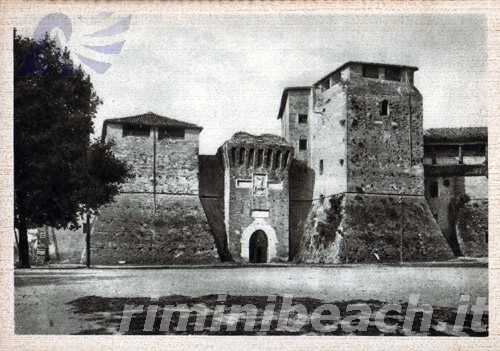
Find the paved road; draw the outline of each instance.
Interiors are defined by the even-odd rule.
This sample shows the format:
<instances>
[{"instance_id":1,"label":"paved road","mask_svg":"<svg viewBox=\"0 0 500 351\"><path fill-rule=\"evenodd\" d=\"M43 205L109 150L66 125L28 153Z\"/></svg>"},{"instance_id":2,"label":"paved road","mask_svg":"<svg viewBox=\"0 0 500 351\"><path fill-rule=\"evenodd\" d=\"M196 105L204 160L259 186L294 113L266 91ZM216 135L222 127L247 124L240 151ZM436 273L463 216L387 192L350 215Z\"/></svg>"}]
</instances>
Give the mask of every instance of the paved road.
<instances>
[{"instance_id":1,"label":"paved road","mask_svg":"<svg viewBox=\"0 0 500 351\"><path fill-rule=\"evenodd\" d=\"M77 298L91 295L103 297L154 297L174 295L198 296L212 294L250 295L289 294L295 297L310 297L333 301L360 299L364 300L373 299L388 302L408 301L409 294L419 294L421 302L443 307L456 307L461 294L470 294L473 302L477 296L487 296L488 286L488 271L486 267L417 267L359 265L346 267L271 267L184 269L124 269L24 270L15 272L15 306L16 334L71 334L90 327L91 321L84 320L73 312L67 303Z\"/></svg>"}]
</instances>

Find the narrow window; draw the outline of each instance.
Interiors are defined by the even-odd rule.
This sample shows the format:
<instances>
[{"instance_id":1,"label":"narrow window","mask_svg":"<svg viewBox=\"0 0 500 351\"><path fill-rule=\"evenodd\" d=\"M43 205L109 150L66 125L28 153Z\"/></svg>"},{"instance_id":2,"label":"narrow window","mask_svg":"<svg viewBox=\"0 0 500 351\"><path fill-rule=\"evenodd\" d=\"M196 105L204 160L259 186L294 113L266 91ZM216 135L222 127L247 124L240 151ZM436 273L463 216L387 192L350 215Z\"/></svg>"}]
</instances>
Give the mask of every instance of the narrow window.
<instances>
[{"instance_id":1,"label":"narrow window","mask_svg":"<svg viewBox=\"0 0 500 351\"><path fill-rule=\"evenodd\" d=\"M150 129L149 126L133 125L123 125L122 134L123 137L130 136L132 136L149 137L150 133Z\"/></svg>"},{"instance_id":2,"label":"narrow window","mask_svg":"<svg viewBox=\"0 0 500 351\"><path fill-rule=\"evenodd\" d=\"M231 164L234 165L236 164L236 148L233 147L231 150Z\"/></svg>"},{"instance_id":3,"label":"narrow window","mask_svg":"<svg viewBox=\"0 0 500 351\"><path fill-rule=\"evenodd\" d=\"M308 115L306 114L299 114L298 117L298 123L301 124L307 124L308 120Z\"/></svg>"},{"instance_id":4,"label":"narrow window","mask_svg":"<svg viewBox=\"0 0 500 351\"><path fill-rule=\"evenodd\" d=\"M239 164L242 165L243 165L244 161L245 154L245 150L244 148L240 148L239 157Z\"/></svg>"},{"instance_id":5,"label":"narrow window","mask_svg":"<svg viewBox=\"0 0 500 351\"><path fill-rule=\"evenodd\" d=\"M388 101L386 100L382 100L380 103L380 116L387 116L388 114Z\"/></svg>"},{"instance_id":6,"label":"narrow window","mask_svg":"<svg viewBox=\"0 0 500 351\"><path fill-rule=\"evenodd\" d=\"M257 154L257 167L262 167L263 163L264 150L262 149L258 149Z\"/></svg>"},{"instance_id":7,"label":"narrow window","mask_svg":"<svg viewBox=\"0 0 500 351\"><path fill-rule=\"evenodd\" d=\"M278 169L280 165L281 154L281 150L279 150L275 153L274 158L273 165L273 169Z\"/></svg>"},{"instance_id":8,"label":"narrow window","mask_svg":"<svg viewBox=\"0 0 500 351\"><path fill-rule=\"evenodd\" d=\"M271 165L272 150L270 149L268 149L266 155L266 168L269 168Z\"/></svg>"},{"instance_id":9,"label":"narrow window","mask_svg":"<svg viewBox=\"0 0 500 351\"><path fill-rule=\"evenodd\" d=\"M319 174L322 175L323 175L324 167L324 163L322 159L319 162Z\"/></svg>"},{"instance_id":10,"label":"narrow window","mask_svg":"<svg viewBox=\"0 0 500 351\"><path fill-rule=\"evenodd\" d=\"M430 190L429 188L430 196L431 198L435 198L438 197L439 193L439 189L438 182L436 181L434 181L430 183Z\"/></svg>"},{"instance_id":11,"label":"narrow window","mask_svg":"<svg viewBox=\"0 0 500 351\"><path fill-rule=\"evenodd\" d=\"M305 138L301 138L299 141L299 150L303 151L306 150L307 150L307 139Z\"/></svg>"},{"instance_id":12,"label":"narrow window","mask_svg":"<svg viewBox=\"0 0 500 351\"><path fill-rule=\"evenodd\" d=\"M378 78L379 76L378 66L372 65L364 65L363 68L363 76L369 78Z\"/></svg>"}]
</instances>

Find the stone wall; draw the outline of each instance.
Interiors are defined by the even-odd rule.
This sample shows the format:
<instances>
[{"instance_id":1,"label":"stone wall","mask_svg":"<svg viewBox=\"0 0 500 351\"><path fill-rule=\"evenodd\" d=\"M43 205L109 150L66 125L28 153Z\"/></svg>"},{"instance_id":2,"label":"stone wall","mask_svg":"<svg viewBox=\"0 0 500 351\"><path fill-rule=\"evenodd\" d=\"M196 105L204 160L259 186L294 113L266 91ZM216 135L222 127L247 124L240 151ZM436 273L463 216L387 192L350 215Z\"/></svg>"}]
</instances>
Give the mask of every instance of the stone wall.
<instances>
[{"instance_id":1,"label":"stone wall","mask_svg":"<svg viewBox=\"0 0 500 351\"><path fill-rule=\"evenodd\" d=\"M199 199L197 195L170 195L158 194L156 215L153 210L153 194L142 194L121 194L117 196L114 202L101 209L100 214L93 224L91 244L92 264L107 264L116 265L122 261L128 264L183 264L214 263L219 261L216 248L215 242Z\"/></svg>"},{"instance_id":2,"label":"stone wall","mask_svg":"<svg viewBox=\"0 0 500 351\"><path fill-rule=\"evenodd\" d=\"M461 252L464 256L473 257L488 257L488 200L484 199L482 200L473 200L465 204L459 211L456 227L457 237Z\"/></svg>"},{"instance_id":3,"label":"stone wall","mask_svg":"<svg viewBox=\"0 0 500 351\"><path fill-rule=\"evenodd\" d=\"M177 194L198 194L199 190L199 162L198 155L199 151L198 144L198 137L199 131L186 129L185 134L185 139L179 139L165 138L157 141L156 150L156 190L158 193Z\"/></svg>"},{"instance_id":4,"label":"stone wall","mask_svg":"<svg viewBox=\"0 0 500 351\"><path fill-rule=\"evenodd\" d=\"M154 147L154 135L151 130L149 137L141 136L122 136L122 125L118 124L107 124L106 141L113 140L115 144L113 148L113 153L118 159L125 160L128 164L132 166L132 173L133 177L123 184L121 190L124 192L153 192L154 174L154 155L153 151Z\"/></svg>"},{"instance_id":5,"label":"stone wall","mask_svg":"<svg viewBox=\"0 0 500 351\"><path fill-rule=\"evenodd\" d=\"M346 193L314 201L312 208L308 215L306 227L297 258L297 262L314 263L363 263L435 260L445 260L453 257L453 254L435 221L433 219L424 197L416 196L391 196L358 194Z\"/></svg>"},{"instance_id":6,"label":"stone wall","mask_svg":"<svg viewBox=\"0 0 500 351\"><path fill-rule=\"evenodd\" d=\"M311 120L311 162L310 166L314 173L315 177L313 197L317 199L320 195L326 196L347 191L346 127L347 119L346 103L347 97L344 85L337 84L329 89L321 93L321 97L318 101L314 108L315 112ZM322 172L320 163L322 163Z\"/></svg>"},{"instance_id":7,"label":"stone wall","mask_svg":"<svg viewBox=\"0 0 500 351\"><path fill-rule=\"evenodd\" d=\"M219 261L215 238L220 242L223 238L219 231L212 231L199 196L199 186L198 129L185 129L184 138L167 137L158 139L158 127L151 127L149 136L122 136L122 125L109 123L106 132L106 140L114 139L115 144L113 150L118 158L124 160L131 166L134 177L122 186L120 195L111 203L101 209L92 229L92 264L116 264L123 262L130 264L178 264L211 263ZM212 223L218 223L215 218Z\"/></svg>"},{"instance_id":8,"label":"stone wall","mask_svg":"<svg viewBox=\"0 0 500 351\"><path fill-rule=\"evenodd\" d=\"M107 124L106 140L113 140L115 144L113 150L117 158L127 161L132 167L133 178L121 187L123 192L153 192L156 180L156 193L198 194L198 130L186 129L184 139L165 138L158 140L158 133L156 128L151 128L149 136L122 136L122 125L116 124Z\"/></svg>"},{"instance_id":9,"label":"stone wall","mask_svg":"<svg viewBox=\"0 0 500 351\"><path fill-rule=\"evenodd\" d=\"M407 194L424 195L423 152L423 131L422 96L412 85L378 79L359 78L359 74L351 73L351 79L348 84L347 92L348 96L347 103L348 124L347 135L347 175L349 192L357 192L391 194ZM380 108L383 100L388 100L388 115L380 116Z\"/></svg>"}]
</instances>

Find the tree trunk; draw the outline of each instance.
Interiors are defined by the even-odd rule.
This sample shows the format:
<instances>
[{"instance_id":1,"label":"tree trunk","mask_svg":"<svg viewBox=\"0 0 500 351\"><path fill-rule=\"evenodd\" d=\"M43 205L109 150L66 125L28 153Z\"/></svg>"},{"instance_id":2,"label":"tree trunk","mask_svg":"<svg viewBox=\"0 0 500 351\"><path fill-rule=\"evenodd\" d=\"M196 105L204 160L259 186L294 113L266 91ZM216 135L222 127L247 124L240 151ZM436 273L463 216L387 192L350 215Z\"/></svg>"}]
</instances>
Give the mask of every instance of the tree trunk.
<instances>
[{"instance_id":1,"label":"tree trunk","mask_svg":"<svg viewBox=\"0 0 500 351\"><path fill-rule=\"evenodd\" d=\"M55 251L56 260L59 262L60 260L60 256L58 248L57 240L54 227L51 227L52 236L54 245Z\"/></svg>"},{"instance_id":2,"label":"tree trunk","mask_svg":"<svg viewBox=\"0 0 500 351\"><path fill-rule=\"evenodd\" d=\"M87 211L86 218L86 264L87 268L90 268L91 264L91 254L90 235L91 231L90 226L90 215Z\"/></svg>"},{"instance_id":3,"label":"tree trunk","mask_svg":"<svg viewBox=\"0 0 500 351\"><path fill-rule=\"evenodd\" d=\"M25 218L21 216L19 220L19 225L18 229L19 233L19 264L18 268L31 268L30 263L30 254L28 238L28 232Z\"/></svg>"}]
</instances>

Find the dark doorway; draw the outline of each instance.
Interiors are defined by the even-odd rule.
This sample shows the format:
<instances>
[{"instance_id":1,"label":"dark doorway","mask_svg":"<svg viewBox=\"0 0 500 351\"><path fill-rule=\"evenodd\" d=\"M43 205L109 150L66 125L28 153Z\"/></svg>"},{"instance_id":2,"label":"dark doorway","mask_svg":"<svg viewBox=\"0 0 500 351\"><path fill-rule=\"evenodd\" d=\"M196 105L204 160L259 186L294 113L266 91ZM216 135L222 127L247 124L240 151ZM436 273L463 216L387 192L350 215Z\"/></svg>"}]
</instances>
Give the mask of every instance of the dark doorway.
<instances>
[{"instance_id":1,"label":"dark doorway","mask_svg":"<svg viewBox=\"0 0 500 351\"><path fill-rule=\"evenodd\" d=\"M249 258L251 263L267 263L268 247L268 242L266 234L262 230L258 230L253 233L250 239L249 246Z\"/></svg>"}]
</instances>

